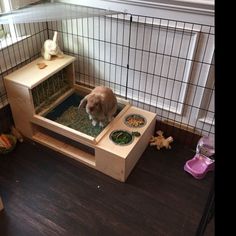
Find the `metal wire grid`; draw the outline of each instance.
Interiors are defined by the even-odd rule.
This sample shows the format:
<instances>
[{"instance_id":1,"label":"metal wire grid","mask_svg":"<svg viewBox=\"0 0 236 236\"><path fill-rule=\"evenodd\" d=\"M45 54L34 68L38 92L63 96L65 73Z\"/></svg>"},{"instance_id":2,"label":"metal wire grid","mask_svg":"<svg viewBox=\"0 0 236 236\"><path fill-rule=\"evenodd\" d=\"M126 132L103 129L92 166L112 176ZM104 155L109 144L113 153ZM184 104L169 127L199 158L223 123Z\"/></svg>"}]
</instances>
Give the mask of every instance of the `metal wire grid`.
<instances>
[{"instance_id":1,"label":"metal wire grid","mask_svg":"<svg viewBox=\"0 0 236 236\"><path fill-rule=\"evenodd\" d=\"M32 89L32 96L35 109L35 112L38 113L42 110L49 107L51 104L53 102L67 92L70 88L68 79L66 78L66 74L65 69L62 69Z\"/></svg>"},{"instance_id":2,"label":"metal wire grid","mask_svg":"<svg viewBox=\"0 0 236 236\"><path fill-rule=\"evenodd\" d=\"M77 83L85 86L94 87L101 84L112 88L116 94L130 100L132 104L147 110L157 113L157 119L174 125L200 135L214 135L214 59L214 27L210 26L137 15L123 14L118 14L114 16L99 16L87 18L47 22L42 31L34 31L38 36L40 46L46 38L52 38L55 30L59 32L59 44L64 53L72 55L77 58L75 69L76 73ZM35 53L23 62L27 63L39 55L40 50L35 48ZM35 35L31 35L27 40L28 51ZM15 64L11 61L10 68L15 68ZM9 53L5 52L4 57L8 57ZM10 60L15 60L14 56Z\"/></svg>"},{"instance_id":3,"label":"metal wire grid","mask_svg":"<svg viewBox=\"0 0 236 236\"><path fill-rule=\"evenodd\" d=\"M50 37L52 37L54 29L60 33L64 52L77 57L76 71L77 75L77 82L82 85L93 87L103 84L112 88L117 94L131 101L134 105L157 113L157 118L186 130L203 135L214 135L214 64L212 60L214 52L214 27L210 26L178 21L126 14L120 14L113 17L105 16L95 17L87 19L71 20L47 23Z\"/></svg>"},{"instance_id":4,"label":"metal wire grid","mask_svg":"<svg viewBox=\"0 0 236 236\"><path fill-rule=\"evenodd\" d=\"M14 38L12 37L5 36L4 41L4 46L3 43L3 39L0 43L0 108L8 103L7 96L3 80L3 77L17 69L21 68L23 65L27 64L40 56L41 46L47 38L47 32L46 23L31 23L29 24L16 24L11 26L15 36Z\"/></svg>"}]
</instances>

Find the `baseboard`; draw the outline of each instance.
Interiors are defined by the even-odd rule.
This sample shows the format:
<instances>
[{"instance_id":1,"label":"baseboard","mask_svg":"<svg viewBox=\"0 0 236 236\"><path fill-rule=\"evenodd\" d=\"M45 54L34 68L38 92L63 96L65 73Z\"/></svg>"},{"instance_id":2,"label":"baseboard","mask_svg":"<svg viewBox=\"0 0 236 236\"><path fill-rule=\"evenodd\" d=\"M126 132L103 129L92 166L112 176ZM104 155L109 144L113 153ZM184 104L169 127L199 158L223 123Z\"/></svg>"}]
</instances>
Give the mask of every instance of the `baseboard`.
<instances>
[{"instance_id":1,"label":"baseboard","mask_svg":"<svg viewBox=\"0 0 236 236\"><path fill-rule=\"evenodd\" d=\"M167 137L172 136L174 140L174 142L179 143L184 146L194 150L196 149L196 146L198 142L201 137L200 135L194 133L174 126L160 121L157 121L156 124L156 132L157 130L161 130L164 132L164 136Z\"/></svg>"}]
</instances>

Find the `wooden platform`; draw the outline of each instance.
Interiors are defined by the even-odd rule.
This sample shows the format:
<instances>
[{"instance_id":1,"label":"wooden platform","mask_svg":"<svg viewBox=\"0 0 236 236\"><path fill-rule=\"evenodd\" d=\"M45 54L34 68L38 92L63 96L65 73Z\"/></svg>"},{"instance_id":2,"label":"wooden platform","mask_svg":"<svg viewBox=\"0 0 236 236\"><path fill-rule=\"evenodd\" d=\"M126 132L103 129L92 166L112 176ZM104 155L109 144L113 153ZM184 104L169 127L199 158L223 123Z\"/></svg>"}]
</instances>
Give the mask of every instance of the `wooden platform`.
<instances>
[{"instance_id":1,"label":"wooden platform","mask_svg":"<svg viewBox=\"0 0 236 236\"><path fill-rule=\"evenodd\" d=\"M41 57L40 57L21 68L17 70L12 73L5 76L5 80L6 79L21 86L23 86L31 89L35 87L53 75L67 66L72 64L75 60L75 58L71 56L65 54L63 58L54 58L54 59L50 61L46 61ZM48 65L43 69L39 69L37 65L37 64L42 62Z\"/></svg>"}]
</instances>

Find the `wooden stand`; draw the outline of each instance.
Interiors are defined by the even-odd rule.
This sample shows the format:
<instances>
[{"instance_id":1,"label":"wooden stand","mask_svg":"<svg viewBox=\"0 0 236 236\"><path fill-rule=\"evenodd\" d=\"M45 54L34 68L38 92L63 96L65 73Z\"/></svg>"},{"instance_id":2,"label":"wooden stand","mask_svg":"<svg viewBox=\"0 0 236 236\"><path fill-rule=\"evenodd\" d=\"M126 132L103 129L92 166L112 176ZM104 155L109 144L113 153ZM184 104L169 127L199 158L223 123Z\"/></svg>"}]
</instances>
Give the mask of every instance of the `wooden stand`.
<instances>
[{"instance_id":1,"label":"wooden stand","mask_svg":"<svg viewBox=\"0 0 236 236\"><path fill-rule=\"evenodd\" d=\"M150 138L154 133L156 118L156 114L131 106L128 101L118 98L118 102L124 104L122 111L117 115L113 121L109 123L105 129L95 138L83 133L43 117L43 115L57 106L73 93L77 90L83 97L92 90L85 87L79 86L75 84L74 64L75 58L67 55L62 58L57 58L51 61L44 61L43 58L39 58L18 70L10 74L5 77L5 84L16 128L25 136L65 155L79 161L120 181L124 182L147 146ZM64 94L59 97L46 108L41 111L36 113L36 109L33 97L32 90L39 85L61 70L64 70L70 87ZM139 137L135 137L131 144L124 146L116 145L109 137L110 133L117 129L124 129L130 131L138 131L142 135ZM124 117L133 113L140 114L146 118L147 122L145 126L136 129L128 127L124 123ZM93 152L89 153L76 146L72 142L80 144L93 150ZM37 64L42 62L48 65L43 69L39 69ZM53 133L72 141L66 142L62 139L52 134Z\"/></svg>"}]
</instances>

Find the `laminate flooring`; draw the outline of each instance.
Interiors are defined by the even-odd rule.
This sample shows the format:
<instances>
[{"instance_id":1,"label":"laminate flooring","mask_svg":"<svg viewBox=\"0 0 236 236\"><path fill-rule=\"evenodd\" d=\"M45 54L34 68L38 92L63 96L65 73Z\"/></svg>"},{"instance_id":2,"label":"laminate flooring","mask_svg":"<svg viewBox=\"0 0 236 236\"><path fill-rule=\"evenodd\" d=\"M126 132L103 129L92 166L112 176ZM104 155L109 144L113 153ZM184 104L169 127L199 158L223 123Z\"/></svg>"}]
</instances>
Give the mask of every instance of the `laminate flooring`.
<instances>
[{"instance_id":1,"label":"laminate flooring","mask_svg":"<svg viewBox=\"0 0 236 236\"><path fill-rule=\"evenodd\" d=\"M0 236L31 236L46 235L55 236L66 235L70 236L81 235L109 235L114 236L118 235L139 236L145 235L194 236L201 218L214 175L211 171L203 180L197 180L183 170L184 165L187 160L193 157L194 151L184 148L175 142L171 150L158 150L153 147L148 147L145 151L125 183L119 182L85 165L32 142L26 141L17 145L16 149L8 155L0 155L0 192L5 208L0 214ZM208 235L214 235L214 227L206 231Z\"/></svg>"}]
</instances>

